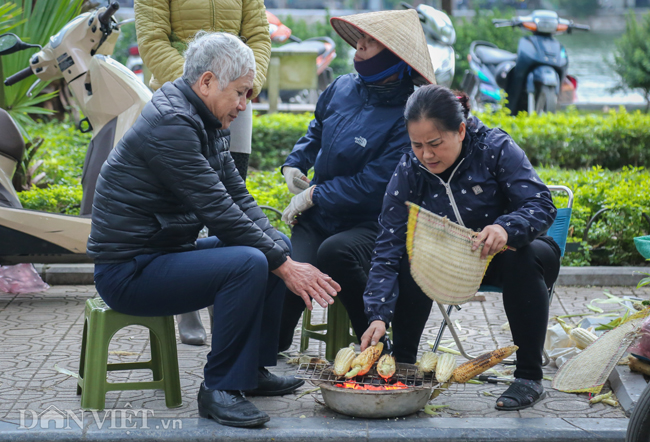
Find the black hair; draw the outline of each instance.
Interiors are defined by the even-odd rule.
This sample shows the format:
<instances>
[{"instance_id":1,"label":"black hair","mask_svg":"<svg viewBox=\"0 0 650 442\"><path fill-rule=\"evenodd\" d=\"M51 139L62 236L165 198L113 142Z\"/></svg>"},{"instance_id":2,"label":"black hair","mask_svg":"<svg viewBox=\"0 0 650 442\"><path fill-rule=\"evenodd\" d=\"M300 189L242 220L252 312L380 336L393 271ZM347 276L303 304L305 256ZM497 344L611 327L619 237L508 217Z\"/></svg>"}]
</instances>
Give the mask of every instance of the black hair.
<instances>
[{"instance_id":1,"label":"black hair","mask_svg":"<svg viewBox=\"0 0 650 442\"><path fill-rule=\"evenodd\" d=\"M410 122L419 121L423 119L429 119L436 120L440 129L447 131L457 131L462 123L466 123L470 111L469 98L464 92L454 91L439 85L426 85L416 90L409 98L405 106L404 117L407 127Z\"/></svg>"}]
</instances>

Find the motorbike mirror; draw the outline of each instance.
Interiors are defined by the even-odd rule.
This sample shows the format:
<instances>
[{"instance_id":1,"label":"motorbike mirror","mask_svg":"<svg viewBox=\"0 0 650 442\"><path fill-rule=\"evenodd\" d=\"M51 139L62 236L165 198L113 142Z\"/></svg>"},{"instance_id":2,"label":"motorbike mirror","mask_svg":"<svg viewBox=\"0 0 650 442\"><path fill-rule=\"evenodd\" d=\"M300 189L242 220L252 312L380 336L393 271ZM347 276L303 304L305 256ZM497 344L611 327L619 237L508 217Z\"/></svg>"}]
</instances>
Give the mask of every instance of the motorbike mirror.
<instances>
[{"instance_id":1,"label":"motorbike mirror","mask_svg":"<svg viewBox=\"0 0 650 442\"><path fill-rule=\"evenodd\" d=\"M36 47L41 48L41 46L39 45L28 44L22 41L21 41L19 37L12 33L6 33L0 36L0 55L6 55L20 51L29 48Z\"/></svg>"}]
</instances>

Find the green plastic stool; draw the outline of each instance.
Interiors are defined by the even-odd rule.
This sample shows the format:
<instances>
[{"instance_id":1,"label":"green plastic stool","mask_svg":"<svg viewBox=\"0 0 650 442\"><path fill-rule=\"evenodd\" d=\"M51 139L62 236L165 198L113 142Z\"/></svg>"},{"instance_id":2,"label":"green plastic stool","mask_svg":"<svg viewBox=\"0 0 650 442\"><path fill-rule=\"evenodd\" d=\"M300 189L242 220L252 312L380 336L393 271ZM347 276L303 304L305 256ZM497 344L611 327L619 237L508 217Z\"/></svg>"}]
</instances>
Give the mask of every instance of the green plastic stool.
<instances>
[{"instance_id":1,"label":"green plastic stool","mask_svg":"<svg viewBox=\"0 0 650 442\"><path fill-rule=\"evenodd\" d=\"M181 407L182 403L174 323L173 317L145 317L122 314L112 310L99 298L86 300L85 317L78 380L77 395L81 395L81 408L85 410L103 410L105 406L105 396L108 391L127 390L164 389L167 408ZM140 325L148 328L150 332L151 360L144 362L122 363L108 364L108 350L110 341L116 332L123 328L132 325ZM141 382L111 383L107 381L107 371L150 369L153 373L153 381Z\"/></svg>"},{"instance_id":2,"label":"green plastic stool","mask_svg":"<svg viewBox=\"0 0 650 442\"><path fill-rule=\"evenodd\" d=\"M326 346L325 358L333 362L339 349L347 346L352 342L356 341L355 335L350 333L350 321L346 310L339 300L336 298L334 303L328 307L327 320L327 324L311 324L311 312L306 308L303 314L300 352L305 352L308 347L310 338L325 342Z\"/></svg>"}]
</instances>

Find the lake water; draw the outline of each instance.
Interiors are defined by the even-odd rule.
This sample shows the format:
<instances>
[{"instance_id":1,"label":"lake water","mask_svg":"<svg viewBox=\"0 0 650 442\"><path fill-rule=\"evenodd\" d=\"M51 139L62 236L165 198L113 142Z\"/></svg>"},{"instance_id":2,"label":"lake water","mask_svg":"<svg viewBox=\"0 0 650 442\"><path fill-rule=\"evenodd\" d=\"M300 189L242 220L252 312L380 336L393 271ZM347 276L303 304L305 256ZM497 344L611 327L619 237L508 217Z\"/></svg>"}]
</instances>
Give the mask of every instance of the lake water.
<instances>
[{"instance_id":1,"label":"lake water","mask_svg":"<svg viewBox=\"0 0 650 442\"><path fill-rule=\"evenodd\" d=\"M578 79L577 104L598 103L610 105L626 104L631 105L644 105L643 95L635 91L613 93L608 90L618 84L619 76L602 60L606 58L612 61L615 50L614 42L621 34L612 34L576 31L572 34L557 37L565 47L569 58L569 66L568 73Z\"/></svg>"}]
</instances>

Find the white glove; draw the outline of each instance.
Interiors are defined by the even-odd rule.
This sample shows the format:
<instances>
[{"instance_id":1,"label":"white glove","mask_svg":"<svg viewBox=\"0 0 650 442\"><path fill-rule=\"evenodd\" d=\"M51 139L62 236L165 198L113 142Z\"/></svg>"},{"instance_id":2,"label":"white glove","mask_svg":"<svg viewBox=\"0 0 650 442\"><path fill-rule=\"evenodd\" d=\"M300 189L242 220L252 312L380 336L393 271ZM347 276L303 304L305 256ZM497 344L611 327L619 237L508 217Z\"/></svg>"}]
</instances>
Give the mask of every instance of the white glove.
<instances>
[{"instance_id":1,"label":"white glove","mask_svg":"<svg viewBox=\"0 0 650 442\"><path fill-rule=\"evenodd\" d=\"M292 198L290 203L284 211L282 217L282 219L286 224L293 225L295 221L296 216L314 206L311 197L311 192L315 186L312 186L307 189L296 195Z\"/></svg>"},{"instance_id":2,"label":"white glove","mask_svg":"<svg viewBox=\"0 0 650 442\"><path fill-rule=\"evenodd\" d=\"M282 171L289 190L294 194L298 194L300 193L309 187L309 182L302 179L307 177L297 168L288 166L285 166Z\"/></svg>"}]
</instances>

